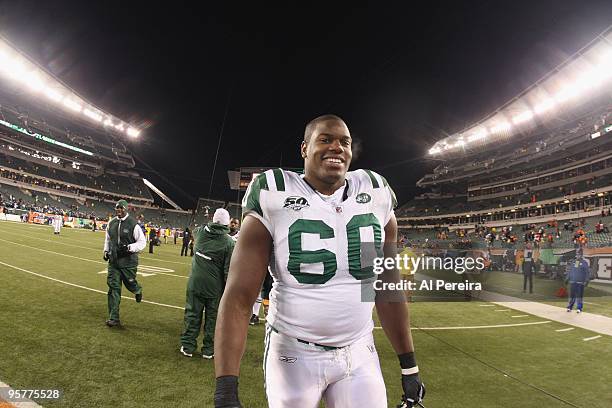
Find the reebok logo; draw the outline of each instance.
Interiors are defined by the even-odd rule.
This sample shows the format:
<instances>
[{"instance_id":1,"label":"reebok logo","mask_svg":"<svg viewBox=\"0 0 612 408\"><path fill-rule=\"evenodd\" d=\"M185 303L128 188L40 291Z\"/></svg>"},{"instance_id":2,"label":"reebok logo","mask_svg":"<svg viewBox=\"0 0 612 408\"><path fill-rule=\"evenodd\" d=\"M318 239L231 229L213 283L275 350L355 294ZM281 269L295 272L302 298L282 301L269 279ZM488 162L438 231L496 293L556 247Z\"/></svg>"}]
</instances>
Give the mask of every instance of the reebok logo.
<instances>
[{"instance_id":1,"label":"reebok logo","mask_svg":"<svg viewBox=\"0 0 612 408\"><path fill-rule=\"evenodd\" d=\"M296 362L297 358L295 357L280 356L279 359L281 361L286 363L290 363L291 364Z\"/></svg>"}]
</instances>

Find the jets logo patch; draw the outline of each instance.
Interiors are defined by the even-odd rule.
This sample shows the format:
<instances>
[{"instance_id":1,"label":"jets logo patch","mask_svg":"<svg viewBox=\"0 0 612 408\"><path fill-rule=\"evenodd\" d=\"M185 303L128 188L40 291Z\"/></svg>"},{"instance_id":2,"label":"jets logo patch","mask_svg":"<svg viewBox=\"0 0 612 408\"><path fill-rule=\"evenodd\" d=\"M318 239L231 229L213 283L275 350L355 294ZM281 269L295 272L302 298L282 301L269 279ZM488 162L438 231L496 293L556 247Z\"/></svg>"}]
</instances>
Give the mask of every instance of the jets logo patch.
<instances>
[{"instance_id":1,"label":"jets logo patch","mask_svg":"<svg viewBox=\"0 0 612 408\"><path fill-rule=\"evenodd\" d=\"M356 197L356 202L362 204L363 204L367 203L371 201L371 196L367 193L359 193Z\"/></svg>"},{"instance_id":2,"label":"jets logo patch","mask_svg":"<svg viewBox=\"0 0 612 408\"><path fill-rule=\"evenodd\" d=\"M309 204L306 198L297 196L291 196L286 198L283 208L289 208L295 211L298 211L304 208L309 207Z\"/></svg>"}]
</instances>

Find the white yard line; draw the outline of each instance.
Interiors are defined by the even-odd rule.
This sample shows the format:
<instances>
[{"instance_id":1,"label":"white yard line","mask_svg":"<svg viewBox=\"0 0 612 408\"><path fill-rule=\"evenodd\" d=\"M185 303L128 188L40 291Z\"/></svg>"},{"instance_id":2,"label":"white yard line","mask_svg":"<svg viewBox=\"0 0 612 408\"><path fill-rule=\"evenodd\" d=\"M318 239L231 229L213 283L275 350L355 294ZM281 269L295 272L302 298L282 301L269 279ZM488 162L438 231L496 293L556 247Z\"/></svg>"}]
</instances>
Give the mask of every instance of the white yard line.
<instances>
[{"instance_id":1,"label":"white yard line","mask_svg":"<svg viewBox=\"0 0 612 408\"><path fill-rule=\"evenodd\" d=\"M600 335L595 336L586 338L583 338L583 341L589 341L597 339L603 337Z\"/></svg>"},{"instance_id":2,"label":"white yard line","mask_svg":"<svg viewBox=\"0 0 612 408\"><path fill-rule=\"evenodd\" d=\"M540 322L535 322L512 324L489 325L477 326L461 326L439 327L412 327L413 330L450 330L473 329L483 329L496 328L515 327L533 325L538 325L551 323L551 321L538 321ZM382 327L375 327L375 329L382 329Z\"/></svg>"},{"instance_id":3,"label":"white yard line","mask_svg":"<svg viewBox=\"0 0 612 408\"><path fill-rule=\"evenodd\" d=\"M56 239L48 239L36 237L31 235L27 235L28 238L36 239L41 241L54 243L68 246L100 252L101 249L84 246L80 245L72 244L65 242L59 241L59 239L66 240L72 240L64 237ZM160 262L176 264L183 265L189 265L189 262L182 262L150 258L144 255L145 254L140 254L140 256L148 261ZM12 232L4 231L5 233L20 236L25 236L16 232ZM76 241L75 239L71 241Z\"/></svg>"},{"instance_id":4,"label":"white yard line","mask_svg":"<svg viewBox=\"0 0 612 408\"><path fill-rule=\"evenodd\" d=\"M88 262L96 263L101 264L108 264L104 261L99 261L75 256L58 252L47 250L40 248L14 242L10 241L0 238L0 241L6 242L10 244L16 245L44 252L76 259ZM181 275L163 272L156 271L155 273L157 274L171 276L186 279L189 277L187 276ZM141 264L140 266L147 268L160 268L158 267Z\"/></svg>"},{"instance_id":5,"label":"white yard line","mask_svg":"<svg viewBox=\"0 0 612 408\"><path fill-rule=\"evenodd\" d=\"M510 317L514 318L520 318L527 317L530 315L514 315Z\"/></svg>"},{"instance_id":6,"label":"white yard line","mask_svg":"<svg viewBox=\"0 0 612 408\"><path fill-rule=\"evenodd\" d=\"M61 280L54 278L19 267L0 261L0 265L3 265L10 268L23 272L46 279L55 282L74 287L98 293L106 295L108 292L84 286ZM156 305L183 310L185 309L182 307L160 303L146 300L142 300L142 303L146 303ZM124 299L135 301L134 297L120 296Z\"/></svg>"},{"instance_id":7,"label":"white yard line","mask_svg":"<svg viewBox=\"0 0 612 408\"><path fill-rule=\"evenodd\" d=\"M557 332L564 332L573 330L576 328L571 327L569 328L560 329L554 330Z\"/></svg>"}]
</instances>

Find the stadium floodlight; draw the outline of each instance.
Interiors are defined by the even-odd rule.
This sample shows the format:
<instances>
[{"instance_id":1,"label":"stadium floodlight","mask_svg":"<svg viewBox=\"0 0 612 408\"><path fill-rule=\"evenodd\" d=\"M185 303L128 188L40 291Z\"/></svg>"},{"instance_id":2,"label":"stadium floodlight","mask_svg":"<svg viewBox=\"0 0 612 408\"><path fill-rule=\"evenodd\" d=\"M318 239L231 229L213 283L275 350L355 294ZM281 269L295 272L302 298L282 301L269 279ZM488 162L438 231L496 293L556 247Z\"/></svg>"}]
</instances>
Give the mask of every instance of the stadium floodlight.
<instances>
[{"instance_id":1,"label":"stadium floodlight","mask_svg":"<svg viewBox=\"0 0 612 408\"><path fill-rule=\"evenodd\" d=\"M123 123L120 123L113 126L117 129L117 130L124 131L124 127Z\"/></svg>"},{"instance_id":2,"label":"stadium floodlight","mask_svg":"<svg viewBox=\"0 0 612 408\"><path fill-rule=\"evenodd\" d=\"M131 127L127 129L127 134L132 137L137 137L139 134L141 132L137 129Z\"/></svg>"},{"instance_id":3,"label":"stadium floodlight","mask_svg":"<svg viewBox=\"0 0 612 408\"><path fill-rule=\"evenodd\" d=\"M478 131L472 134L468 137L468 142L472 142L478 140L484 139L488 134L487 129L485 128L483 128Z\"/></svg>"},{"instance_id":4,"label":"stadium floodlight","mask_svg":"<svg viewBox=\"0 0 612 408\"><path fill-rule=\"evenodd\" d=\"M532 111L531 110L527 110L527 111L515 116L512 118L512 122L516 125L523 123L532 119L534 115Z\"/></svg>"},{"instance_id":5,"label":"stadium floodlight","mask_svg":"<svg viewBox=\"0 0 612 408\"><path fill-rule=\"evenodd\" d=\"M42 91L45 87L45 86L44 82L38 73L34 71L33 71L24 77L25 81L30 88L32 90L36 92Z\"/></svg>"},{"instance_id":6,"label":"stadium floodlight","mask_svg":"<svg viewBox=\"0 0 612 408\"><path fill-rule=\"evenodd\" d=\"M87 116L92 119L99 122L102 121L102 115L94 111L87 108L86 107L83 111L84 115Z\"/></svg>"},{"instance_id":7,"label":"stadium floodlight","mask_svg":"<svg viewBox=\"0 0 612 408\"><path fill-rule=\"evenodd\" d=\"M104 121L104 125L107 126L113 126L113 124L112 119L108 118Z\"/></svg>"},{"instance_id":8,"label":"stadium floodlight","mask_svg":"<svg viewBox=\"0 0 612 408\"><path fill-rule=\"evenodd\" d=\"M536 114L540 114L545 112L551 109L556 106L556 102L555 100L551 98L547 98L534 107L534 111Z\"/></svg>"},{"instance_id":9,"label":"stadium floodlight","mask_svg":"<svg viewBox=\"0 0 612 408\"><path fill-rule=\"evenodd\" d=\"M76 102L69 98L65 98L63 101L64 106L65 106L77 112L79 112L82 110L82 106L77 102Z\"/></svg>"},{"instance_id":10,"label":"stadium floodlight","mask_svg":"<svg viewBox=\"0 0 612 408\"><path fill-rule=\"evenodd\" d=\"M56 102L60 102L63 98L62 94L54 89L49 87L46 87L44 92L47 97L52 100Z\"/></svg>"},{"instance_id":11,"label":"stadium floodlight","mask_svg":"<svg viewBox=\"0 0 612 408\"><path fill-rule=\"evenodd\" d=\"M500 133L505 132L511 129L511 124L507 122L501 122L499 123L491 129L491 132L494 133Z\"/></svg>"}]
</instances>

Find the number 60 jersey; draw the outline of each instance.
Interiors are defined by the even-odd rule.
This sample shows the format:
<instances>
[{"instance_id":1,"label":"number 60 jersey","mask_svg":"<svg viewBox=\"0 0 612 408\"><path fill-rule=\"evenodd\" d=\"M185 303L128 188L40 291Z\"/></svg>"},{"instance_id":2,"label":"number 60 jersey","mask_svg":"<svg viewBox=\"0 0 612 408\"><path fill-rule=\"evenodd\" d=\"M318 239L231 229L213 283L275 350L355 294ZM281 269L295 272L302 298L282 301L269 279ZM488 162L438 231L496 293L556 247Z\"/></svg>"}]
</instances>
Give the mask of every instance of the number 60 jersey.
<instances>
[{"instance_id":1,"label":"number 60 jersey","mask_svg":"<svg viewBox=\"0 0 612 408\"><path fill-rule=\"evenodd\" d=\"M268 230L273 240L273 253L270 263L274 283L270 295L270 306L267 322L280 332L291 337L327 346L344 347L371 332L373 328L372 316L373 302L362 302L362 285L373 286L372 257L367 260L368 246L376 256L381 256L384 239L384 228L391 216L396 203L395 195L384 178L368 169L347 172L345 186L329 197L317 192L297 173L280 169L272 169L260 174L250 184L242 203L244 216L250 215L260 220Z\"/></svg>"}]
</instances>

